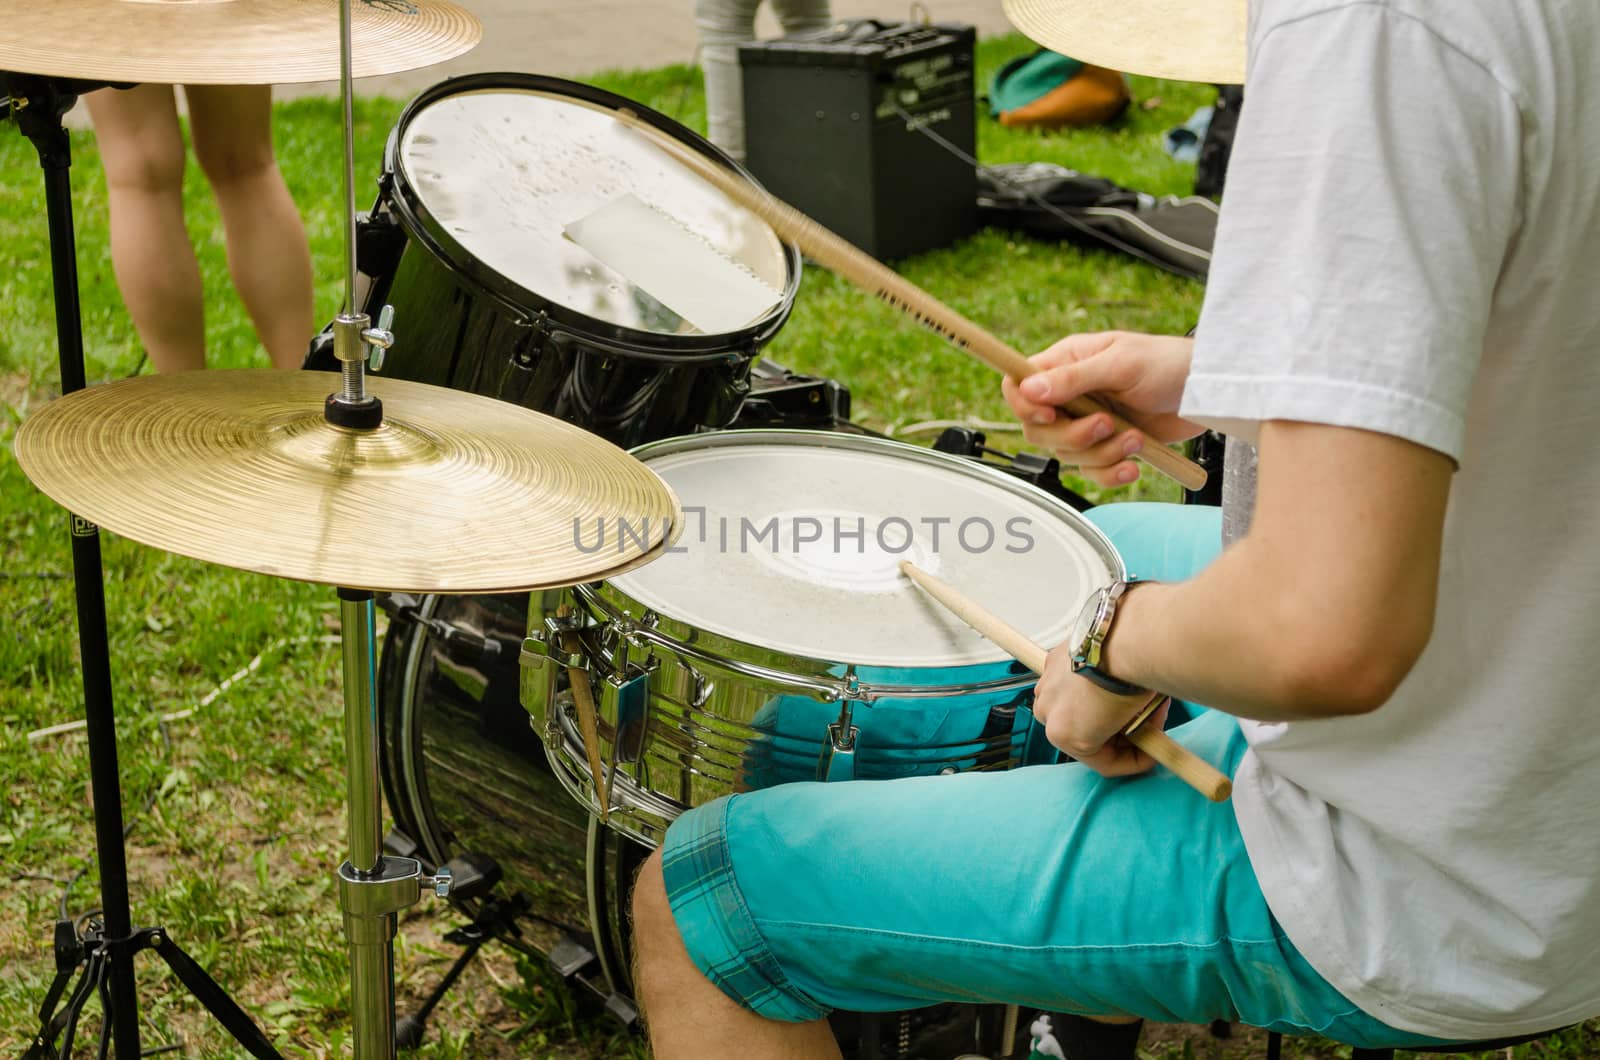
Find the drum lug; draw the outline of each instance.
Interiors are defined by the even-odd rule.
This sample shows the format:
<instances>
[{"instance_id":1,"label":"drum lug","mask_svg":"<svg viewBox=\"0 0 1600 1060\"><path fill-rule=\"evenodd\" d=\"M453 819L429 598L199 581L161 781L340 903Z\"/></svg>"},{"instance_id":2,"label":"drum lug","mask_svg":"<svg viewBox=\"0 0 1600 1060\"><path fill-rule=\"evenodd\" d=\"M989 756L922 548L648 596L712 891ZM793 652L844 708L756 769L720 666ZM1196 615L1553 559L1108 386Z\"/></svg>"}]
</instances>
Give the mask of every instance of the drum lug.
<instances>
[{"instance_id":1,"label":"drum lug","mask_svg":"<svg viewBox=\"0 0 1600 1060\"><path fill-rule=\"evenodd\" d=\"M828 726L827 735L818 761L816 779L821 782L841 782L855 779L855 758L859 729L852 724L850 700L843 702L839 719Z\"/></svg>"},{"instance_id":2,"label":"drum lug","mask_svg":"<svg viewBox=\"0 0 1600 1060\"><path fill-rule=\"evenodd\" d=\"M701 709L705 707L715 689L715 684L702 673L697 670L690 668L693 684L690 705L696 709Z\"/></svg>"},{"instance_id":3,"label":"drum lug","mask_svg":"<svg viewBox=\"0 0 1600 1060\"><path fill-rule=\"evenodd\" d=\"M615 727L615 736L612 746L613 769L616 765L637 762L642 754L648 721L649 683L653 666L644 669L636 666L607 676L600 686L602 717L612 721Z\"/></svg>"},{"instance_id":4,"label":"drum lug","mask_svg":"<svg viewBox=\"0 0 1600 1060\"><path fill-rule=\"evenodd\" d=\"M822 782L855 780L855 758L859 728L853 724L853 704L860 696L860 683L853 666L846 670L844 693L840 701L840 712L837 720L829 725L817 766L816 779Z\"/></svg>"},{"instance_id":5,"label":"drum lug","mask_svg":"<svg viewBox=\"0 0 1600 1060\"><path fill-rule=\"evenodd\" d=\"M578 632L593 624L584 614L564 617L545 617L543 632L530 632L523 642L520 658L521 665L533 668L541 668L548 659L564 669L591 670L591 660L587 654L580 652L568 652L563 646L564 634Z\"/></svg>"},{"instance_id":6,"label":"drum lug","mask_svg":"<svg viewBox=\"0 0 1600 1060\"><path fill-rule=\"evenodd\" d=\"M390 275L396 266L407 242L407 237L398 220L389 213L375 211L357 218L357 269L363 275L376 278ZM387 194L387 190L380 190L380 202Z\"/></svg>"},{"instance_id":7,"label":"drum lug","mask_svg":"<svg viewBox=\"0 0 1600 1060\"><path fill-rule=\"evenodd\" d=\"M513 325L528 332L517 337L512 344L510 360L513 366L524 371L533 369L552 334L547 311L541 310L535 316L517 315L512 320Z\"/></svg>"}]
</instances>

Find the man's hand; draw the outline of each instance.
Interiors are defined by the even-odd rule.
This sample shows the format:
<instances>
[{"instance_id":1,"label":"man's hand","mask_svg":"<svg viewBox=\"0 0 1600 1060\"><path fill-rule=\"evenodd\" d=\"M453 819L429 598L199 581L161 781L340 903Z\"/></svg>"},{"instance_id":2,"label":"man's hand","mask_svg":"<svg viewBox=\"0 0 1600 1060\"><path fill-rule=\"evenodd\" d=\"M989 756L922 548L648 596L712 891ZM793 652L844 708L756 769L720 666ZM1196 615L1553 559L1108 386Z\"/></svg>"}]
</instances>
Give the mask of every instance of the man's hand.
<instances>
[{"instance_id":1,"label":"man's hand","mask_svg":"<svg viewBox=\"0 0 1600 1060\"><path fill-rule=\"evenodd\" d=\"M1052 650L1034 693L1033 711L1037 721L1044 725L1049 743L1107 777L1143 773L1154 766L1156 762L1120 734L1149 699L1149 693L1119 697L1073 672L1070 650L1065 644ZM1144 723L1158 728L1163 726L1168 708L1164 705Z\"/></svg>"},{"instance_id":2,"label":"man's hand","mask_svg":"<svg viewBox=\"0 0 1600 1060\"><path fill-rule=\"evenodd\" d=\"M1134 482L1140 471L1129 457L1144 447L1146 435L1166 444L1198 435L1203 428L1176 415L1190 368L1192 339L1121 332L1070 335L1030 360L1043 370L1020 383L1007 377L1003 382L1003 393L1023 425L1027 441L1052 451L1064 463L1080 467L1085 475L1107 487ZM1141 430L1116 432L1109 415L1101 414L1071 420L1054 407L1086 393L1095 393L1113 401Z\"/></svg>"}]
</instances>

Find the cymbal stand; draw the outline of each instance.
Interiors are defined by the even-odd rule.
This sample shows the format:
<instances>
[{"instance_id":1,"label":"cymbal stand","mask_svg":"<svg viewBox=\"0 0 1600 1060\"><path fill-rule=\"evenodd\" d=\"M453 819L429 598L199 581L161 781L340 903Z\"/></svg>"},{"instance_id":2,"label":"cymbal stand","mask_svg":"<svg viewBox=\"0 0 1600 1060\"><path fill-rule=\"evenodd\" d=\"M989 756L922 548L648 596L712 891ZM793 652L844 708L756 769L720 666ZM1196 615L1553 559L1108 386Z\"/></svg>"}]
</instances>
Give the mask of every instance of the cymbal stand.
<instances>
[{"instance_id":1,"label":"cymbal stand","mask_svg":"<svg viewBox=\"0 0 1600 1060\"><path fill-rule=\"evenodd\" d=\"M336 874L351 969L351 1010L355 1060L392 1060L396 1051L393 943L400 911L418 902L424 884L442 898L450 893L451 873L442 866L428 876L417 859L384 855L376 693L375 611L373 593L362 589L340 588L346 757L348 856ZM376 329L366 314L356 311L356 219L354 197L354 138L350 0L340 0L341 34L341 87L344 158L345 297L342 310L333 323L334 352L341 365L341 389L327 398L323 414L330 423L354 431L376 430L383 424L382 402L366 391L365 374L368 357L379 357L392 343L392 307L384 306Z\"/></svg>"},{"instance_id":2,"label":"cymbal stand","mask_svg":"<svg viewBox=\"0 0 1600 1060\"><path fill-rule=\"evenodd\" d=\"M133 957L138 950L154 947L191 991L258 1060L282 1060L258 1028L207 973L174 943L165 928L132 928L99 527L76 515L69 516L90 770L102 902L98 926L81 939L70 920L56 925L57 976L41 1008L41 1029L23 1057L50 1057L56 1037L67 1033L63 1056L70 1054L79 1013L89 999L99 995L105 1015L100 1056L109 1040L117 1057L132 1060L141 1056ZM63 394L85 388L86 383L70 178L70 141L62 119L80 94L108 85L0 71L0 87L7 99L7 111L37 150L44 173L59 362ZM55 1011L74 969L82 965L82 977L61 1013Z\"/></svg>"}]
</instances>

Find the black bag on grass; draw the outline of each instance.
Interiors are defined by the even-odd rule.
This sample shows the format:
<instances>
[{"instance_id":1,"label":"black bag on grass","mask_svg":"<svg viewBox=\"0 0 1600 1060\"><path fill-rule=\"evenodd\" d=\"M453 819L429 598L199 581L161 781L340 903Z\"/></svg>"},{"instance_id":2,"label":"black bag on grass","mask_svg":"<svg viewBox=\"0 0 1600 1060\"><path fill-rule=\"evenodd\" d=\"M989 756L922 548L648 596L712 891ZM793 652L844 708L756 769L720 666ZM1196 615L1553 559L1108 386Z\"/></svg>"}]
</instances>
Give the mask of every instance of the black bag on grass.
<instances>
[{"instance_id":1,"label":"black bag on grass","mask_svg":"<svg viewBox=\"0 0 1600 1060\"><path fill-rule=\"evenodd\" d=\"M1203 281L1207 275L1217 219L1217 204L1200 197L1155 197L1120 186L1104 178L1083 174L1049 162L999 164L978 169L978 207L980 223L1013 230L1044 239L1065 239L1075 243L1120 251L1178 274Z\"/></svg>"}]
</instances>

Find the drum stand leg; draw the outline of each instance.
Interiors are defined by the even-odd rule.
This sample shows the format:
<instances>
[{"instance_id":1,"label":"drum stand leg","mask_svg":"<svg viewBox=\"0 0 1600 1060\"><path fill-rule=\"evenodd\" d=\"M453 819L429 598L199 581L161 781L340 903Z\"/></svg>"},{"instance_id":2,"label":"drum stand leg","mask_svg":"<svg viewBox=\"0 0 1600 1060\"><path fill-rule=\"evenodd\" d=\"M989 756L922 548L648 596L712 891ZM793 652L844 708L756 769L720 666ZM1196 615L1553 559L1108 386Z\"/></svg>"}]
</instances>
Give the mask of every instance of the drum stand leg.
<instances>
[{"instance_id":1,"label":"drum stand leg","mask_svg":"<svg viewBox=\"0 0 1600 1060\"><path fill-rule=\"evenodd\" d=\"M382 854L378 732L375 690L375 613L372 593L361 590L340 589L345 710L348 857L338 870L338 885L351 968L351 1007L356 1060L393 1060L396 1047L393 958L393 941L399 912L417 902L425 882L440 896L448 895L450 876L442 867L435 876L425 875L418 860Z\"/></svg>"},{"instance_id":2,"label":"drum stand leg","mask_svg":"<svg viewBox=\"0 0 1600 1060\"><path fill-rule=\"evenodd\" d=\"M101 882L101 911L98 926L80 939L70 920L56 924L57 976L41 1009L41 1028L24 1056L49 1056L57 1037L66 1032L70 1044L83 1005L98 995L106 1016L100 1056L110 1044L119 1059L136 1060L141 1054L133 957L140 949L155 948L187 987L256 1058L282 1060L256 1026L211 978L159 928L134 929L131 918L100 541L97 526L75 515L70 524L97 857ZM6 110L37 150L44 173L60 375L63 394L84 389L86 382L70 179L70 140L61 120L80 94L107 85L0 72ZM82 965L82 977L59 1015L55 1010L75 969Z\"/></svg>"}]
</instances>

